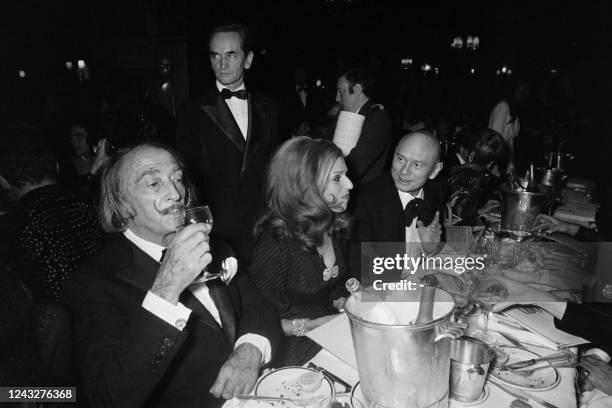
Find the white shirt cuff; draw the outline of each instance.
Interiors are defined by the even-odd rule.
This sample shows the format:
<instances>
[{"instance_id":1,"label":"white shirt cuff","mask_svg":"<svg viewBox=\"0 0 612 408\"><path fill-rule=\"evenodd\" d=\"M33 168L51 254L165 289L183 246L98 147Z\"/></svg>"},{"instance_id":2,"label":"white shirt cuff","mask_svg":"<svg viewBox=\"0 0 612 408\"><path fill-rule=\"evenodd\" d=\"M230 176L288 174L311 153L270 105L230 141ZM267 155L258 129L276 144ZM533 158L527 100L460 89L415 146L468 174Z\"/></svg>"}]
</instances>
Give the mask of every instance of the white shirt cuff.
<instances>
[{"instance_id":1,"label":"white shirt cuff","mask_svg":"<svg viewBox=\"0 0 612 408\"><path fill-rule=\"evenodd\" d=\"M164 321L182 331L185 326L190 316L191 310L179 302L177 306L156 295L149 290L142 303L142 307Z\"/></svg>"},{"instance_id":2,"label":"white shirt cuff","mask_svg":"<svg viewBox=\"0 0 612 408\"><path fill-rule=\"evenodd\" d=\"M271 346L269 340L263 336L251 333L246 334L241 336L235 343L234 350L240 345L244 343L249 343L253 345L258 348L261 352L262 356L262 364L266 364L270 362L271 358Z\"/></svg>"}]
</instances>

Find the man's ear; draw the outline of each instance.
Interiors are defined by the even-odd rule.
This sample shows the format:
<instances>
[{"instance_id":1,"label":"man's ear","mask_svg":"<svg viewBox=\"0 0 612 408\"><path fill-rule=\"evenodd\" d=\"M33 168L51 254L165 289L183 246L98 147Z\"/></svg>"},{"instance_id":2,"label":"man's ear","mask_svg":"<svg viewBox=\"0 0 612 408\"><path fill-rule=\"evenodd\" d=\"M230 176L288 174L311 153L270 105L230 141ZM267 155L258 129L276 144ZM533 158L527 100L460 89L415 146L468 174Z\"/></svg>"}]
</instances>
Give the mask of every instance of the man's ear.
<instances>
[{"instance_id":1,"label":"man's ear","mask_svg":"<svg viewBox=\"0 0 612 408\"><path fill-rule=\"evenodd\" d=\"M245 69L249 70L251 66L254 58L254 55L252 51L251 52L250 50L245 59Z\"/></svg>"},{"instance_id":2,"label":"man's ear","mask_svg":"<svg viewBox=\"0 0 612 408\"><path fill-rule=\"evenodd\" d=\"M471 163L474 159L475 155L475 151L474 153L473 151L468 154L468 162L470 162Z\"/></svg>"},{"instance_id":3,"label":"man's ear","mask_svg":"<svg viewBox=\"0 0 612 408\"><path fill-rule=\"evenodd\" d=\"M361 85L361 84L358 83L353 86L353 93L359 95L363 93L363 89Z\"/></svg>"},{"instance_id":4,"label":"man's ear","mask_svg":"<svg viewBox=\"0 0 612 408\"><path fill-rule=\"evenodd\" d=\"M442 169L443 167L443 163L441 162L437 162L434 167L434 169L431 174L430 173L429 179L434 179Z\"/></svg>"}]
</instances>

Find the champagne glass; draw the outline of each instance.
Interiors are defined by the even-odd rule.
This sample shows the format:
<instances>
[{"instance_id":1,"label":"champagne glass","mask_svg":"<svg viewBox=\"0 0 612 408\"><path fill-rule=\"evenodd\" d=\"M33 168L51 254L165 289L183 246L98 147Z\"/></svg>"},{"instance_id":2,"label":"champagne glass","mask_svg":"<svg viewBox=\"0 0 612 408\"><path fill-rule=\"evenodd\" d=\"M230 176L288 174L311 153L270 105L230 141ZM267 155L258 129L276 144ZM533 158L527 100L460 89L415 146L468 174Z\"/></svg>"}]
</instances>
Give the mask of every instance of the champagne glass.
<instances>
[{"instance_id":1,"label":"champagne glass","mask_svg":"<svg viewBox=\"0 0 612 408\"><path fill-rule=\"evenodd\" d=\"M213 222L213 218L212 213L209 207L205 205L205 206L194 207L185 210L185 218L184 225L186 226L191 224L200 223L204 223L210 225L212 231ZM220 273L212 273L208 272L206 266L203 271L196 277L192 284L198 284L203 283L210 280L222 277Z\"/></svg>"}]
</instances>

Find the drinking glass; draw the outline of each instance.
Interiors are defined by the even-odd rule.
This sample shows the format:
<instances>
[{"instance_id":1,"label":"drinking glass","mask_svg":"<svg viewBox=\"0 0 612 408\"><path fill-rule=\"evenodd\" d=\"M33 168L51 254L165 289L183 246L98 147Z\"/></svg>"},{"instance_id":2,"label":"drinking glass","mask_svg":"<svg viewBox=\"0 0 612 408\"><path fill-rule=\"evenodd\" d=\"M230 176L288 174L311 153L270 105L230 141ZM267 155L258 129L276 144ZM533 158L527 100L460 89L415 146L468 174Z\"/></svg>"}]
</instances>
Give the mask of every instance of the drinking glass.
<instances>
[{"instance_id":1,"label":"drinking glass","mask_svg":"<svg viewBox=\"0 0 612 408\"><path fill-rule=\"evenodd\" d=\"M205 206L194 207L185 210L185 218L184 225L186 226L191 224L200 223L204 223L210 225L211 229L213 225L213 218L212 213L209 207L205 205ZM206 266L203 271L196 277L192 284L198 284L203 283L209 280L220 278L222 274L216 273L212 273L208 272Z\"/></svg>"}]
</instances>

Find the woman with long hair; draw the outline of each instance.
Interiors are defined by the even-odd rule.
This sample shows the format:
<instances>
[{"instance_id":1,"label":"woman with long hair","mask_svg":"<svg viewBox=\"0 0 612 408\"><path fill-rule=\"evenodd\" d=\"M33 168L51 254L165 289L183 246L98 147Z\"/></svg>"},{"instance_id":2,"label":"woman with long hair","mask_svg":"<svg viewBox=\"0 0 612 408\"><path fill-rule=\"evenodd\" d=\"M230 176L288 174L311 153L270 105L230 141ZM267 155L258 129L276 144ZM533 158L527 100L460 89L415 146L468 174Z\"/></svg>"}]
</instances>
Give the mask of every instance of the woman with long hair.
<instances>
[{"instance_id":1,"label":"woman with long hair","mask_svg":"<svg viewBox=\"0 0 612 408\"><path fill-rule=\"evenodd\" d=\"M273 362L274 366L301 365L314 356L321 348L303 335L307 332L330 320L344 304L346 294L343 285L348 275L345 244L349 236L350 221L345 212L353 185L346 175L347 169L341 150L330 141L313 139L306 137L296 137L283 144L273 157L268 171L267 190L268 210L255 226L256 245L253 253L250 274L257 287L277 308L285 335Z\"/></svg>"}]
</instances>

